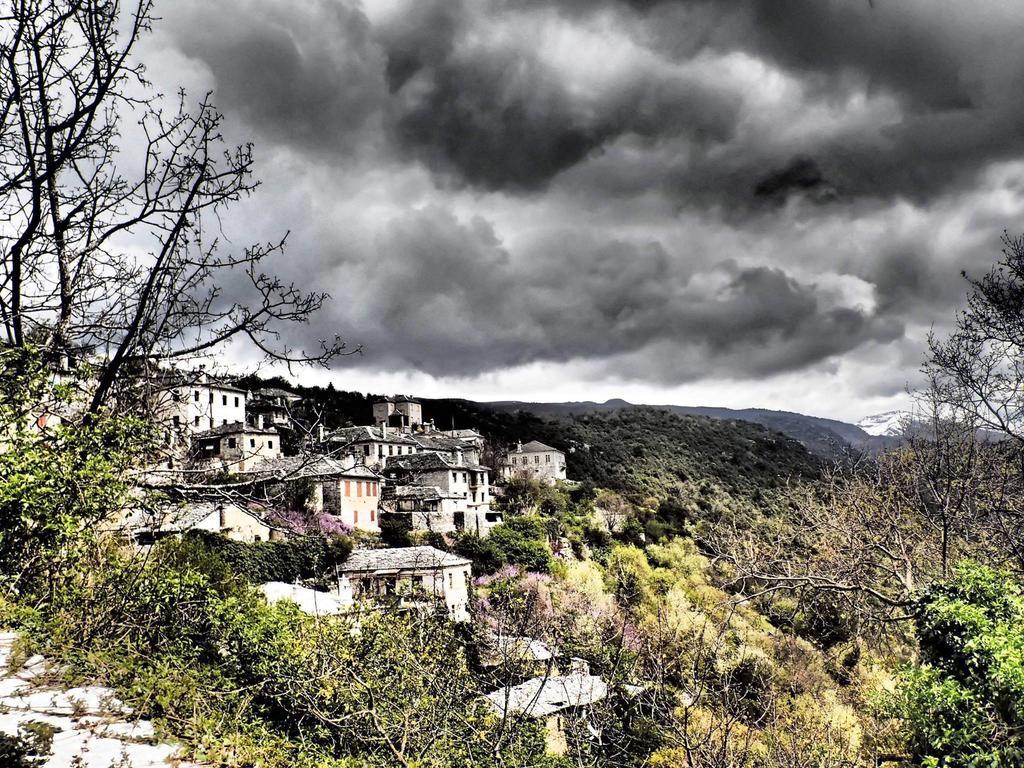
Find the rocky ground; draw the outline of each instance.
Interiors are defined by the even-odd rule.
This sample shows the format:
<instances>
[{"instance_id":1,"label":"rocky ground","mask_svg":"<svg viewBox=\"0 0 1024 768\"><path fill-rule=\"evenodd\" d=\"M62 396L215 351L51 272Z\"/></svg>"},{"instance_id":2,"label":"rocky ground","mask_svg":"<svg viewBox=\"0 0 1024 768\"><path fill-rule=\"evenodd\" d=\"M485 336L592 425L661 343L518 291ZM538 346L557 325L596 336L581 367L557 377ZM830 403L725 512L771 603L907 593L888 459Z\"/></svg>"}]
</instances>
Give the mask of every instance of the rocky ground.
<instances>
[{"instance_id":1,"label":"rocky ground","mask_svg":"<svg viewBox=\"0 0 1024 768\"><path fill-rule=\"evenodd\" d=\"M99 686L66 688L53 684L52 668L42 656L35 656L17 664L13 650L17 639L17 634L0 632L0 733L14 736L35 733L52 734L52 751L42 766L46 768L190 768L198 768L177 758L178 746L158 741L151 722L133 717L132 709L119 700L111 689Z\"/></svg>"}]
</instances>

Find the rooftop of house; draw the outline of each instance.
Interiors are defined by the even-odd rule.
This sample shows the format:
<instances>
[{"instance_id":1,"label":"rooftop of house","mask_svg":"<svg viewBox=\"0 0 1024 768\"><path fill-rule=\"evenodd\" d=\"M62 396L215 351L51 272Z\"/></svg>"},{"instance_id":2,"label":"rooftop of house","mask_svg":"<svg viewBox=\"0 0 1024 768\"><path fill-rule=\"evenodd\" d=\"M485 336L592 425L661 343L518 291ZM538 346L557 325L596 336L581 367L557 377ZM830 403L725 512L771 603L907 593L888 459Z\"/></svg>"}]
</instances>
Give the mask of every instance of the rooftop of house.
<instances>
[{"instance_id":1,"label":"rooftop of house","mask_svg":"<svg viewBox=\"0 0 1024 768\"><path fill-rule=\"evenodd\" d=\"M193 502L182 504L166 503L153 508L136 509L125 518L121 526L123 529L137 533L156 531L167 533L178 533L191 530L211 515L220 513L221 509L228 508L238 510L271 527L277 527L267 521L264 516L244 506L232 503L218 502Z\"/></svg>"},{"instance_id":2,"label":"rooftop of house","mask_svg":"<svg viewBox=\"0 0 1024 768\"><path fill-rule=\"evenodd\" d=\"M385 485L382 494L382 498L393 500L440 500L444 497L441 490L435 486L401 485Z\"/></svg>"},{"instance_id":3,"label":"rooftop of house","mask_svg":"<svg viewBox=\"0 0 1024 768\"><path fill-rule=\"evenodd\" d=\"M354 426L337 429L325 436L325 441L336 444L347 445L369 442L384 442L388 443L419 446L411 435L391 429L385 431L375 426Z\"/></svg>"},{"instance_id":4,"label":"rooftop of house","mask_svg":"<svg viewBox=\"0 0 1024 768\"><path fill-rule=\"evenodd\" d=\"M451 437L439 432L428 432L411 435L419 446L425 450L434 451L454 452L460 450L466 451L475 450L475 446L471 442L455 437Z\"/></svg>"},{"instance_id":5,"label":"rooftop of house","mask_svg":"<svg viewBox=\"0 0 1024 768\"><path fill-rule=\"evenodd\" d=\"M408 472L449 471L451 470L486 471L490 469L481 465L467 463L464 459L460 462L450 459L444 454L429 452L392 457L388 460L386 469Z\"/></svg>"},{"instance_id":6,"label":"rooftop of house","mask_svg":"<svg viewBox=\"0 0 1024 768\"><path fill-rule=\"evenodd\" d=\"M266 598L268 603L273 603L284 600L294 602L302 612L312 615L336 615L344 612L351 607L351 600L346 601L338 594L319 591L292 584L281 582L268 582L260 585L260 590Z\"/></svg>"},{"instance_id":7,"label":"rooftop of house","mask_svg":"<svg viewBox=\"0 0 1024 768\"><path fill-rule=\"evenodd\" d=\"M470 565L472 561L429 546L416 546L390 549L359 549L353 550L346 561L340 567L341 573L378 573L383 575L403 571L426 571L444 568Z\"/></svg>"},{"instance_id":8,"label":"rooftop of house","mask_svg":"<svg viewBox=\"0 0 1024 768\"><path fill-rule=\"evenodd\" d=\"M291 400L298 400L302 399L300 395L280 388L262 388L254 391L253 393L255 397L267 399L272 398L285 398Z\"/></svg>"},{"instance_id":9,"label":"rooftop of house","mask_svg":"<svg viewBox=\"0 0 1024 768\"><path fill-rule=\"evenodd\" d=\"M522 713L531 717L543 717L568 709L589 706L605 698L608 692L607 686L599 676L573 674L564 676L537 677L516 686L501 688L488 694L486 698L499 713Z\"/></svg>"},{"instance_id":10,"label":"rooftop of house","mask_svg":"<svg viewBox=\"0 0 1024 768\"><path fill-rule=\"evenodd\" d=\"M508 660L519 662L545 662L553 658L553 654L549 646L542 641L534 638L515 636L502 635L489 638L487 645L487 658L491 665L496 665Z\"/></svg>"},{"instance_id":11,"label":"rooftop of house","mask_svg":"<svg viewBox=\"0 0 1024 768\"><path fill-rule=\"evenodd\" d=\"M276 430L268 428L259 428L243 422L236 421L221 425L199 433L195 437L199 439L219 437L241 434L277 434Z\"/></svg>"},{"instance_id":12,"label":"rooftop of house","mask_svg":"<svg viewBox=\"0 0 1024 768\"><path fill-rule=\"evenodd\" d=\"M562 453L557 449L552 447L538 441L534 440L516 447L514 452L519 453L550 452L555 452Z\"/></svg>"},{"instance_id":13,"label":"rooftop of house","mask_svg":"<svg viewBox=\"0 0 1024 768\"><path fill-rule=\"evenodd\" d=\"M379 480L380 476L364 465L359 464L353 465L331 457L318 455L280 457L260 464L252 473L266 479L294 479L324 477L338 477Z\"/></svg>"}]
</instances>

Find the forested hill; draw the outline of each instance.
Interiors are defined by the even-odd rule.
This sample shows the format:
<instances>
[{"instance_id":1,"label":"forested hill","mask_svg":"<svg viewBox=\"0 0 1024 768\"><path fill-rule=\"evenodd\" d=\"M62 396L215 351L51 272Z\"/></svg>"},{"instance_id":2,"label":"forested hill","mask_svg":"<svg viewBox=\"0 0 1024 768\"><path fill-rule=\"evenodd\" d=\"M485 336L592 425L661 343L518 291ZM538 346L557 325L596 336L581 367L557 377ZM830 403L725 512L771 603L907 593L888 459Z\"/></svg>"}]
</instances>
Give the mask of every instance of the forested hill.
<instances>
[{"instance_id":1,"label":"forested hill","mask_svg":"<svg viewBox=\"0 0 1024 768\"><path fill-rule=\"evenodd\" d=\"M672 498L677 490L711 482L729 495L752 498L792 481L817 476L820 460L794 439L755 423L673 413L660 408L641 406L556 416L541 416L528 412L496 409L487 404L463 400L421 398L424 420L433 420L438 429L475 428L500 446L512 446L518 441L539 440L566 452L569 477L623 493L636 500ZM305 397L306 407L320 415L328 429L348 423L365 424L372 423L372 403L379 396L321 388L289 386ZM242 385L254 388L266 383L245 381ZM288 387L288 382L276 381L269 384Z\"/></svg>"}]
</instances>

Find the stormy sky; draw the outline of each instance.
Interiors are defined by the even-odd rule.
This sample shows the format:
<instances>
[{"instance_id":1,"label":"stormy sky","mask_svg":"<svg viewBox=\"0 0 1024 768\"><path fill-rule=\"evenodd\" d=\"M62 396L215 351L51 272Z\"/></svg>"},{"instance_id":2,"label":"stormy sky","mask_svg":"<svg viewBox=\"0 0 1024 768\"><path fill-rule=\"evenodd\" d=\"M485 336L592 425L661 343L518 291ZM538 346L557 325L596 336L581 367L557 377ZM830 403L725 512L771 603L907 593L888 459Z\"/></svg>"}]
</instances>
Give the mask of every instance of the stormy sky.
<instances>
[{"instance_id":1,"label":"stormy sky","mask_svg":"<svg viewBox=\"0 0 1024 768\"><path fill-rule=\"evenodd\" d=\"M303 379L349 389L494 399L561 400L624 397L635 402L774 407L850 419L907 404L906 387L915 385L928 330L947 328L965 293L960 271L981 272L998 256L1000 232L1024 229L1024 45L1024 5L1003 0L937 4L932 0L344 0L165 0L156 7L161 20L143 50L151 79L164 91L210 92L227 117L229 140L255 142L261 189L224 219L225 231L235 245L290 236L288 252L272 265L280 275L333 295L330 304L309 326L288 331L294 343L340 334L365 352Z\"/></svg>"}]
</instances>

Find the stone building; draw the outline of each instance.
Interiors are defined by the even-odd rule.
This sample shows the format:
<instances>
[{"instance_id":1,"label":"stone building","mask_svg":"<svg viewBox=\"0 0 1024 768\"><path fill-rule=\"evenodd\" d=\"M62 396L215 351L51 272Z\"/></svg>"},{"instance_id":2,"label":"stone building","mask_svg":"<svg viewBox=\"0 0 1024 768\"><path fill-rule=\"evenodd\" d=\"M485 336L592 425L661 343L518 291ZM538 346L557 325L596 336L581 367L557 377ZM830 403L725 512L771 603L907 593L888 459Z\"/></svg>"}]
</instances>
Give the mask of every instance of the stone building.
<instances>
[{"instance_id":1,"label":"stone building","mask_svg":"<svg viewBox=\"0 0 1024 768\"><path fill-rule=\"evenodd\" d=\"M154 510L137 510L129 514L118 527L140 545L149 545L160 539L192 531L205 531L219 533L233 540L245 542L271 541L286 538L286 529L269 521L261 512L236 503L224 502L198 502L179 504L166 504Z\"/></svg>"},{"instance_id":2,"label":"stone building","mask_svg":"<svg viewBox=\"0 0 1024 768\"><path fill-rule=\"evenodd\" d=\"M336 430L324 436L321 449L333 458L351 463L361 463L375 470L381 471L391 457L412 455L420 452L421 448L413 437L387 425L367 426L347 427Z\"/></svg>"},{"instance_id":3,"label":"stone building","mask_svg":"<svg viewBox=\"0 0 1024 768\"><path fill-rule=\"evenodd\" d=\"M545 742L548 753L558 755L565 754L567 750L566 729L571 722L585 722L592 737L598 733L594 723L590 722L590 715L593 705L607 697L608 689L602 678L586 674L572 674L563 676L542 676L531 679L519 685L504 687L487 694L486 698L497 713L504 716L516 714L543 721L545 725Z\"/></svg>"},{"instance_id":4,"label":"stone building","mask_svg":"<svg viewBox=\"0 0 1024 768\"><path fill-rule=\"evenodd\" d=\"M565 453L535 440L524 444L520 442L515 449L508 452L504 472L506 478L519 477L533 479L550 484L567 479Z\"/></svg>"},{"instance_id":5,"label":"stone building","mask_svg":"<svg viewBox=\"0 0 1024 768\"><path fill-rule=\"evenodd\" d=\"M422 406L418 401L406 396L383 397L383 399L372 404L374 423L378 425L386 425L402 429L409 429L423 425Z\"/></svg>"},{"instance_id":6,"label":"stone building","mask_svg":"<svg viewBox=\"0 0 1024 768\"><path fill-rule=\"evenodd\" d=\"M197 467L211 469L221 469L228 472L244 472L253 470L263 463L276 460L281 454L280 436L276 430L251 426L240 421L219 426L196 434L192 439L192 461Z\"/></svg>"},{"instance_id":7,"label":"stone building","mask_svg":"<svg viewBox=\"0 0 1024 768\"><path fill-rule=\"evenodd\" d=\"M469 598L471 578L471 562L467 559L427 546L387 549L355 549L340 567L339 594L346 594L349 589L355 600L369 600L390 603L399 608L423 609L442 605L454 621L469 621Z\"/></svg>"}]
</instances>

